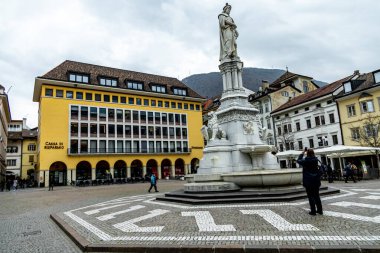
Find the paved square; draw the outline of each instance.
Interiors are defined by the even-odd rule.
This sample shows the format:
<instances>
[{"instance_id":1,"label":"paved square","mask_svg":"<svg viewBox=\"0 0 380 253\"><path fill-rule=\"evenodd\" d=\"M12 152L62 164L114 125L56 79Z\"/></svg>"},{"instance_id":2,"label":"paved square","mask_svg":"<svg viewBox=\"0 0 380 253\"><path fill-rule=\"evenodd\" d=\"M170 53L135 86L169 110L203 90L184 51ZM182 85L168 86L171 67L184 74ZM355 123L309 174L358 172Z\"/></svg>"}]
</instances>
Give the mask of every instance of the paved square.
<instances>
[{"instance_id":1,"label":"paved square","mask_svg":"<svg viewBox=\"0 0 380 253\"><path fill-rule=\"evenodd\" d=\"M1 252L14 252L14 249L23 249L23 252L32 252L33 247L41 252L50 252L49 239L57 247L68 252L81 252L47 217L50 212L92 245L134 245L164 247L168 245L181 247L238 246L255 246L272 247L279 246L300 247L304 246L367 247L372 246L380 248L380 199L376 198L380 195L379 180L348 184L340 183L329 184L329 187L341 188L341 194L323 197L324 215L310 216L308 212L308 204L306 200L284 203L232 204L197 206L155 201L156 194L145 194L148 184L117 185L105 187L72 188L68 187L52 192L39 190L0 194L1 200L10 196L21 196L20 202L14 199L15 210L10 206L6 208L2 205L0 210L13 215L16 219L6 217L6 221L1 220L0 224L11 231L18 230L15 241L6 233L1 234ZM162 182L159 185L161 192L181 188L182 181ZM30 238L30 245L21 242L19 246L13 244L20 237L26 239ZM40 200L31 198L29 204L28 195L35 197L40 196ZM48 233L53 233L59 239L52 239ZM22 209L28 209L18 216ZM32 228L33 224L40 229Z\"/></svg>"}]
</instances>

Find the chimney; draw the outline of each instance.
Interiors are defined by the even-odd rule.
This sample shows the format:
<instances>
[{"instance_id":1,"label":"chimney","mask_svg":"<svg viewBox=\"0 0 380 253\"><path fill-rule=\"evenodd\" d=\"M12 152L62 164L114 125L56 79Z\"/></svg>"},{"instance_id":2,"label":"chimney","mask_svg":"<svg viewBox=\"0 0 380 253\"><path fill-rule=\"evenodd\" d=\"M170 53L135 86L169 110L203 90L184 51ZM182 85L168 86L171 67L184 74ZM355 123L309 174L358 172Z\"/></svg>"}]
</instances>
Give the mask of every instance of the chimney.
<instances>
[{"instance_id":1,"label":"chimney","mask_svg":"<svg viewBox=\"0 0 380 253\"><path fill-rule=\"evenodd\" d=\"M29 129L26 124L27 119L25 118L23 118L22 121L23 121L22 125L22 129Z\"/></svg>"},{"instance_id":2,"label":"chimney","mask_svg":"<svg viewBox=\"0 0 380 253\"><path fill-rule=\"evenodd\" d=\"M360 75L360 71L359 70L355 70L354 73L354 75Z\"/></svg>"},{"instance_id":3,"label":"chimney","mask_svg":"<svg viewBox=\"0 0 380 253\"><path fill-rule=\"evenodd\" d=\"M262 85L261 83L262 90L264 90L269 87L269 82L266 80L262 80Z\"/></svg>"}]
</instances>

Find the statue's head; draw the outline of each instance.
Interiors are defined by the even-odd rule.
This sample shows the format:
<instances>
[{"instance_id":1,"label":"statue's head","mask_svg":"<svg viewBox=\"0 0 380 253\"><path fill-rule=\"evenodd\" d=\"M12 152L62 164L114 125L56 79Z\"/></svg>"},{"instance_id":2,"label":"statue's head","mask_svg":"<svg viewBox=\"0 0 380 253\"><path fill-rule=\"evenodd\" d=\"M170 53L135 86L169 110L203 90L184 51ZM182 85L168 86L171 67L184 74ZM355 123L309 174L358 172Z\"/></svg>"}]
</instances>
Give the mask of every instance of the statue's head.
<instances>
[{"instance_id":1,"label":"statue's head","mask_svg":"<svg viewBox=\"0 0 380 253\"><path fill-rule=\"evenodd\" d=\"M228 13L229 14L231 10L232 6L231 8L231 4L230 6L227 2L226 4L223 8L223 11L224 13Z\"/></svg>"}]
</instances>

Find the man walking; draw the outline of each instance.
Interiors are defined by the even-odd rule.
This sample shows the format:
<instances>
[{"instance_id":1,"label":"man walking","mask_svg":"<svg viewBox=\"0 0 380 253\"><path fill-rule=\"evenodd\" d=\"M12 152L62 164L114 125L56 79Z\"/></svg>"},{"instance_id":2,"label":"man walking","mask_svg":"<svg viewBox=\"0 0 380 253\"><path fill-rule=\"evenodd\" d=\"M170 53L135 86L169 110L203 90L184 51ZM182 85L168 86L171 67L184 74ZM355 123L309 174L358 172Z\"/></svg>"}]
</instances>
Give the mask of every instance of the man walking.
<instances>
[{"instance_id":1,"label":"man walking","mask_svg":"<svg viewBox=\"0 0 380 253\"><path fill-rule=\"evenodd\" d=\"M148 191L150 193L151 190L154 186L155 192L159 192L157 189L156 183L157 185L157 180L155 174L152 174L151 177L151 185Z\"/></svg>"},{"instance_id":2,"label":"man walking","mask_svg":"<svg viewBox=\"0 0 380 253\"><path fill-rule=\"evenodd\" d=\"M49 185L49 192L50 190L53 191L54 185L54 177L52 176L50 176Z\"/></svg>"}]
</instances>

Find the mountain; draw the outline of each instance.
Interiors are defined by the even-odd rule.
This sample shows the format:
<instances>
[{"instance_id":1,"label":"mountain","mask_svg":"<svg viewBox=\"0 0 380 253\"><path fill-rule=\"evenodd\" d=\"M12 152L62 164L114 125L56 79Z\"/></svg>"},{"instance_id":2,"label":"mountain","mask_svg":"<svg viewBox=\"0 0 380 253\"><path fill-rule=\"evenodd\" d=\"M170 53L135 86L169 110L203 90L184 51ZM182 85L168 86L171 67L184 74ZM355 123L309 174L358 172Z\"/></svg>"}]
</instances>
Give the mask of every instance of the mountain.
<instances>
[{"instance_id":1,"label":"mountain","mask_svg":"<svg viewBox=\"0 0 380 253\"><path fill-rule=\"evenodd\" d=\"M222 81L222 77L220 72L210 72L212 73L195 74L185 78L181 81L199 94L204 97L209 98L219 95L222 93L223 86ZM261 80L266 80L271 83L282 75L286 71L279 69L273 69L251 68L244 68L242 77L243 81L243 86L253 91L257 91L261 84ZM313 80L315 83L321 87L327 84L324 82Z\"/></svg>"}]
</instances>

